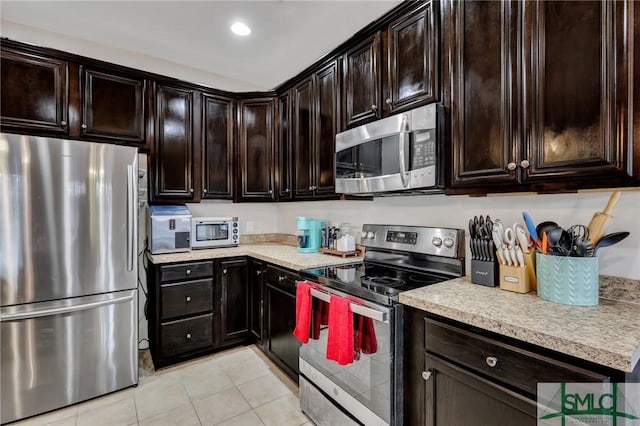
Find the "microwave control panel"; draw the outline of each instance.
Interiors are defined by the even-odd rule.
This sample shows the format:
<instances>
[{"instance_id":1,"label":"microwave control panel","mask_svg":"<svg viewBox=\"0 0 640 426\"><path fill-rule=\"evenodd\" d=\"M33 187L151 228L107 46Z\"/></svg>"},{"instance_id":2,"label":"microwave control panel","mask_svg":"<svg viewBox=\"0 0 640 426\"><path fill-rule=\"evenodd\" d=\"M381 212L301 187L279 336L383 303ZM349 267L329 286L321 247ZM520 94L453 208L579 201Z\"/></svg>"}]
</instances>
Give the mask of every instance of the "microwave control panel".
<instances>
[{"instance_id":1,"label":"microwave control panel","mask_svg":"<svg viewBox=\"0 0 640 426\"><path fill-rule=\"evenodd\" d=\"M413 138L411 154L411 170L421 169L427 167L436 165L436 129L430 129L423 131L413 133Z\"/></svg>"}]
</instances>

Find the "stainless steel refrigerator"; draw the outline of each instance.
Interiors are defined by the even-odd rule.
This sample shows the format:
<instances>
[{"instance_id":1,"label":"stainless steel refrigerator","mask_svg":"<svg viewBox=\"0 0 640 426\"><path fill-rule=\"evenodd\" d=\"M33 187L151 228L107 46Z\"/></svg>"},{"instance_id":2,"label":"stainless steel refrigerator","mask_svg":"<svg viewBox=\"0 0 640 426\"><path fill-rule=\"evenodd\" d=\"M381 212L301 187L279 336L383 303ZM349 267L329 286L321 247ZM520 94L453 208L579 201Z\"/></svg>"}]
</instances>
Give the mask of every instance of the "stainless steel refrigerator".
<instances>
[{"instance_id":1,"label":"stainless steel refrigerator","mask_svg":"<svg viewBox=\"0 0 640 426\"><path fill-rule=\"evenodd\" d=\"M1 424L48 411L134 385L138 382L137 270L138 149L113 145L0 133L0 372Z\"/></svg>"}]
</instances>

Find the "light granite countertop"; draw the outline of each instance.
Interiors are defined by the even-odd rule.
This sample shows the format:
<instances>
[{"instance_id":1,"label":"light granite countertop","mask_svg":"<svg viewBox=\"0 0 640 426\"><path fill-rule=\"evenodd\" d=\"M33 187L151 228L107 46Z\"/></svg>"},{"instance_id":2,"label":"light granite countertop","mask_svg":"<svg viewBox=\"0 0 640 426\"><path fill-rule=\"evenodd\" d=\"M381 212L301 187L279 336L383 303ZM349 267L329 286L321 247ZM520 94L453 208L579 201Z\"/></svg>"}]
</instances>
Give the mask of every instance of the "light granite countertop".
<instances>
[{"instance_id":1,"label":"light granite countertop","mask_svg":"<svg viewBox=\"0 0 640 426\"><path fill-rule=\"evenodd\" d=\"M299 253L296 247L288 245L275 243L262 243L260 244L242 244L237 247L197 250L193 250L188 252L148 255L150 260L156 264L220 258L238 256L249 256L297 271L310 268L338 265L360 262L364 259L361 257L348 257L344 258L320 253Z\"/></svg>"},{"instance_id":2,"label":"light granite countertop","mask_svg":"<svg viewBox=\"0 0 640 426\"><path fill-rule=\"evenodd\" d=\"M469 276L401 293L398 300L402 303L441 316L582 359L630 373L640 359L640 304L634 303L637 299L626 302L600 297L599 305L591 307L570 306L549 302L537 297L536 293L521 294L471 283ZM628 280L630 285L638 284L632 280L605 279L607 291L611 292L611 285Z\"/></svg>"}]
</instances>

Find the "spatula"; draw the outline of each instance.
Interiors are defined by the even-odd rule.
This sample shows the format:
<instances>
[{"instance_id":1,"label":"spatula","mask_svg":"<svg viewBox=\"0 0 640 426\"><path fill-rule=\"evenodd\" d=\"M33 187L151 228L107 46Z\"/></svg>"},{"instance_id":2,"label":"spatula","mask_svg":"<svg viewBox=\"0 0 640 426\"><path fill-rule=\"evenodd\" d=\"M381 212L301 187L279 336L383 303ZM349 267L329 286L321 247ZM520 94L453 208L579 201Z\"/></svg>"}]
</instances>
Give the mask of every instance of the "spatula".
<instances>
[{"instance_id":1,"label":"spatula","mask_svg":"<svg viewBox=\"0 0 640 426\"><path fill-rule=\"evenodd\" d=\"M620 191L615 191L611 196L609 200L607 205L603 211L595 213L588 227L589 231L589 239L595 242L599 241L603 235L607 224L611 217L610 214L620 195Z\"/></svg>"}]
</instances>

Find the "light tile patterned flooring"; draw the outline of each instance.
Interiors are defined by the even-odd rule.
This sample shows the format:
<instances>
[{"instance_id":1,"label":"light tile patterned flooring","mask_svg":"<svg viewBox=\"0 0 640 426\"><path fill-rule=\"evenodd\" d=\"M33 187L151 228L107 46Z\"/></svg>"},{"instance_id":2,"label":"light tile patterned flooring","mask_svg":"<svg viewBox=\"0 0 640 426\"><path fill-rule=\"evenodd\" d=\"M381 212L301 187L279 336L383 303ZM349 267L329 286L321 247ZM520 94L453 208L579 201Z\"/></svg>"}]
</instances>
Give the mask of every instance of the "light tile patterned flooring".
<instances>
[{"instance_id":1,"label":"light tile patterned flooring","mask_svg":"<svg viewBox=\"0 0 640 426\"><path fill-rule=\"evenodd\" d=\"M298 386L282 372L257 347L250 346L233 349L157 371L151 376L141 377L138 387L126 389L106 396L12 424L12 426L40 426L44 425L61 426L196 426L200 425L249 426L289 426L312 425L308 418L299 410Z\"/></svg>"}]
</instances>

